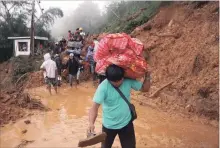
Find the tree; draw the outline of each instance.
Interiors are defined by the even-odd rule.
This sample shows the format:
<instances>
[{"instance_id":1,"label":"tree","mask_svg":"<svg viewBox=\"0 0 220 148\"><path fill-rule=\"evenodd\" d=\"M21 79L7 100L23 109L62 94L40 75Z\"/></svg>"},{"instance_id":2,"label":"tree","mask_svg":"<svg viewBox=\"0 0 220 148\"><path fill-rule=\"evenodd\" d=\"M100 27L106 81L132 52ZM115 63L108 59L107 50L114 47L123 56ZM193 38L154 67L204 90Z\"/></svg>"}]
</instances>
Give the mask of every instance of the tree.
<instances>
[{"instance_id":1,"label":"tree","mask_svg":"<svg viewBox=\"0 0 220 148\"><path fill-rule=\"evenodd\" d=\"M8 29L12 32L16 31L16 29L13 24L15 19L24 17L26 14L26 17L29 12L30 14L31 8L30 9L31 3L28 1L0 1L0 7L2 11L1 10L0 17L0 21L6 23L8 25ZM22 17L21 15L22 13Z\"/></svg>"},{"instance_id":2,"label":"tree","mask_svg":"<svg viewBox=\"0 0 220 148\"><path fill-rule=\"evenodd\" d=\"M49 8L49 9L44 12L46 13L44 13L36 20L35 27L35 34L39 36L44 36L50 38L51 38L49 27L54 24L55 19L63 17L63 13L61 9L59 8Z\"/></svg>"},{"instance_id":3,"label":"tree","mask_svg":"<svg viewBox=\"0 0 220 148\"><path fill-rule=\"evenodd\" d=\"M49 9L45 11L46 12L42 14L36 22L36 24L44 26L46 28L50 27L54 22L56 18L58 18L63 17L63 13L61 9L59 8L49 8Z\"/></svg>"},{"instance_id":4,"label":"tree","mask_svg":"<svg viewBox=\"0 0 220 148\"><path fill-rule=\"evenodd\" d=\"M31 11L32 11L31 5L31 1L0 1L0 48L1 52L0 57L0 62L6 60L12 56L13 50L12 42L7 39L7 37L12 36L29 36L30 32L28 27L28 23L30 22ZM36 35L43 36L51 37L50 34L49 26L53 24L55 19L63 16L63 11L58 8L50 8L44 13L40 16L39 20L36 21L36 27L35 29Z\"/></svg>"},{"instance_id":5,"label":"tree","mask_svg":"<svg viewBox=\"0 0 220 148\"><path fill-rule=\"evenodd\" d=\"M13 46L12 42L7 39L8 36L19 36L19 35L23 36L27 36L29 33L28 34L27 21L28 19L27 14L29 13L30 9L29 10L30 3L27 1L0 1L0 45L1 54L0 55L0 62L6 60L12 56L13 50Z\"/></svg>"}]
</instances>

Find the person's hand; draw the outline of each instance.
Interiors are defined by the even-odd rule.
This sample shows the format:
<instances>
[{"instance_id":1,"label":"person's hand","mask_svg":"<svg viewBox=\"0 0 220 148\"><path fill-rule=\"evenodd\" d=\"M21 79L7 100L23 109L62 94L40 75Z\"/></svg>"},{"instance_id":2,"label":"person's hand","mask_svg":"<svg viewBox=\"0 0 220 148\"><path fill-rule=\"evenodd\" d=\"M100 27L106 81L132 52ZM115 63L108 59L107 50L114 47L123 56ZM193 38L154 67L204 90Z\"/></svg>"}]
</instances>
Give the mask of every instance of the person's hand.
<instances>
[{"instance_id":1,"label":"person's hand","mask_svg":"<svg viewBox=\"0 0 220 148\"><path fill-rule=\"evenodd\" d=\"M151 81L151 72L149 71L148 70L145 74L145 80L144 81L146 82L149 81L147 82Z\"/></svg>"},{"instance_id":2,"label":"person's hand","mask_svg":"<svg viewBox=\"0 0 220 148\"><path fill-rule=\"evenodd\" d=\"M149 66L148 64L146 73L151 73L152 69L150 65Z\"/></svg>"},{"instance_id":3,"label":"person's hand","mask_svg":"<svg viewBox=\"0 0 220 148\"><path fill-rule=\"evenodd\" d=\"M89 124L89 126L87 132L88 133L93 133L94 134L95 133L94 129L95 131L95 127L94 124Z\"/></svg>"},{"instance_id":4,"label":"person's hand","mask_svg":"<svg viewBox=\"0 0 220 148\"><path fill-rule=\"evenodd\" d=\"M151 73L152 72L149 71L145 72L145 77L150 77Z\"/></svg>"}]
</instances>

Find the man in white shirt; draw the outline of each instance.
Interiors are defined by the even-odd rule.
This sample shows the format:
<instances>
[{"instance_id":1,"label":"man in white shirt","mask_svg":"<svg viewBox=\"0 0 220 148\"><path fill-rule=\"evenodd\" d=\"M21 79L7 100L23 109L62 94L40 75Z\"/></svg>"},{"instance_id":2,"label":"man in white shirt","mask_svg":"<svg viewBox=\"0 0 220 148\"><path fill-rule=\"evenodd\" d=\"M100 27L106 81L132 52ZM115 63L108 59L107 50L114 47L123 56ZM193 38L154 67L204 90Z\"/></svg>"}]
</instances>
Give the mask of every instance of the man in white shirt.
<instances>
[{"instance_id":1,"label":"man in white shirt","mask_svg":"<svg viewBox=\"0 0 220 148\"><path fill-rule=\"evenodd\" d=\"M51 57L49 53L46 53L44 56L44 60L45 60L41 66L40 69L44 71L46 74L46 79L47 87L49 91L50 95L51 93L51 86L52 84L54 88L56 93L57 93L57 86L56 82L57 83L56 79L57 73L57 68L56 64L52 59L51 61Z\"/></svg>"}]
</instances>

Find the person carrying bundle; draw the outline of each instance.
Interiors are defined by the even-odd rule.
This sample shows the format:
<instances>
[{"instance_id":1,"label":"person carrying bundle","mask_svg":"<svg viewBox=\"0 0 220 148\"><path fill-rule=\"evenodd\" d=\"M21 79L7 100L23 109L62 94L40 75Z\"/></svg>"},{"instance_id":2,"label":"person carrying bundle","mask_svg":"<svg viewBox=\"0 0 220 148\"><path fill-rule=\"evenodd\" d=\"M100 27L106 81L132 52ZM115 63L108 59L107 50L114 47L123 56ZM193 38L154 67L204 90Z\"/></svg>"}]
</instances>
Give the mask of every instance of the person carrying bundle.
<instances>
[{"instance_id":1,"label":"person carrying bundle","mask_svg":"<svg viewBox=\"0 0 220 148\"><path fill-rule=\"evenodd\" d=\"M142 82L136 80L130 79L125 78L125 73L124 69L116 65L109 65L106 70L106 77L107 79L102 82L97 89L93 98L93 104L90 110L89 115L89 123L88 132L94 134L95 124L96 119L98 114L98 109L102 104L103 117L102 124L103 124L102 128L102 132L106 133L107 136L101 147L104 148L111 148L115 138L118 134L121 144L122 148L136 148L135 132L133 122L137 117L133 104L130 103L131 97L130 99L131 93L130 95L132 89L137 91L141 90L145 92L150 90L150 72L146 72L144 81Z\"/></svg>"}]
</instances>

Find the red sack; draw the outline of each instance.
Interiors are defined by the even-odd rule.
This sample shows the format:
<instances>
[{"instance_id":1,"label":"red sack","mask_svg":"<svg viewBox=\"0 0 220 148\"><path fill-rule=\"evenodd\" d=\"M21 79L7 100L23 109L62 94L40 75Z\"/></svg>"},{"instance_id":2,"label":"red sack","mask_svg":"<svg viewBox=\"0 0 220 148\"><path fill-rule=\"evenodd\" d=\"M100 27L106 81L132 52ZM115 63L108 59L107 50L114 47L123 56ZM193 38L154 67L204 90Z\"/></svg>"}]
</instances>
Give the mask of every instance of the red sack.
<instances>
[{"instance_id":1,"label":"red sack","mask_svg":"<svg viewBox=\"0 0 220 148\"><path fill-rule=\"evenodd\" d=\"M129 46L135 51L136 55L141 55L143 51L144 46L142 42L136 38L132 38L132 40L131 38L132 42L129 42Z\"/></svg>"},{"instance_id":2,"label":"red sack","mask_svg":"<svg viewBox=\"0 0 220 148\"><path fill-rule=\"evenodd\" d=\"M105 71L108 66L112 64L111 63L106 61L105 57L104 59L100 60L96 63L96 66L95 71L99 74L105 74Z\"/></svg>"},{"instance_id":3,"label":"red sack","mask_svg":"<svg viewBox=\"0 0 220 148\"><path fill-rule=\"evenodd\" d=\"M106 69L109 65L114 64L119 66L125 69L125 76L131 78L135 79L136 78L142 77L147 69L147 64L143 56L142 57L143 49L143 43L141 43L138 39L134 38L132 38L128 35L124 33L121 34L118 33L114 34L109 34L104 37L100 42L97 51L95 52L94 59L97 62L95 71L100 74L104 74Z\"/></svg>"},{"instance_id":4,"label":"red sack","mask_svg":"<svg viewBox=\"0 0 220 148\"><path fill-rule=\"evenodd\" d=\"M95 61L101 60L102 59L106 57L107 55L115 53L123 53L125 51L128 44L129 40L130 39L128 35L124 34L120 34L119 33L115 34L109 34L104 37L99 43L96 53L94 56Z\"/></svg>"}]
</instances>

